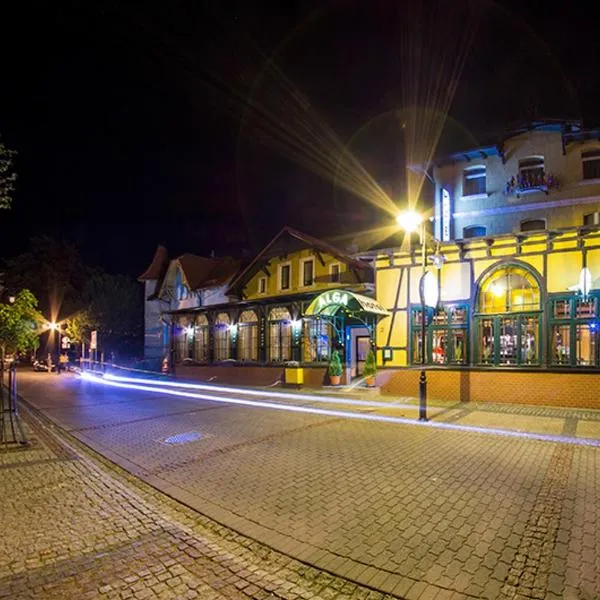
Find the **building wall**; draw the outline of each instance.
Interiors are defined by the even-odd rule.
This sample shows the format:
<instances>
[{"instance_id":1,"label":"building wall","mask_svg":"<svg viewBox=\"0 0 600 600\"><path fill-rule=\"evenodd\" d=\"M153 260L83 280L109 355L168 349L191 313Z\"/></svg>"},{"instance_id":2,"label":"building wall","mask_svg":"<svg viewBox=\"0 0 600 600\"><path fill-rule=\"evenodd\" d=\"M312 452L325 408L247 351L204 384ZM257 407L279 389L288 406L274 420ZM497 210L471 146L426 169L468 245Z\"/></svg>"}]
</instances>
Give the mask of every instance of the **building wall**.
<instances>
[{"instance_id":1,"label":"building wall","mask_svg":"<svg viewBox=\"0 0 600 600\"><path fill-rule=\"evenodd\" d=\"M451 239L463 238L463 228L476 225L486 227L486 235L496 235L520 231L520 222L527 219L546 219L548 229L553 229L583 225L583 215L600 210L600 179L584 180L581 155L586 150L600 150L600 142L592 140L567 144L563 155L562 138L560 132L531 131L509 138L504 145L504 164L501 157L493 155L470 160L463 160L436 168L434 172L435 181L436 237L441 238L441 201L442 187L449 191L451 198L452 226ZM506 185L512 176L517 177L519 169L519 160L530 156L543 156L545 173L558 179L560 187L548 190L547 194L540 190L524 192L518 197L516 193L505 194ZM465 169L479 165L486 166L486 195L463 196L463 176Z\"/></svg>"},{"instance_id":2,"label":"building wall","mask_svg":"<svg viewBox=\"0 0 600 600\"><path fill-rule=\"evenodd\" d=\"M358 283L356 276L348 269L345 263L334 257L325 253L319 254L323 261L317 256L311 248L289 253L288 257L278 257L270 259L265 267L269 275L262 271L257 272L248 282L244 289L245 299L254 300L268 297L281 296L317 291ZM302 279L303 275L302 262L311 258L314 262L314 283L310 286L304 286ZM291 267L290 284L289 290L280 290L280 267L288 263ZM340 282L331 282L330 270L332 263L340 266ZM260 278L266 278L266 290L264 294L259 293L259 282Z\"/></svg>"},{"instance_id":3,"label":"building wall","mask_svg":"<svg viewBox=\"0 0 600 600\"><path fill-rule=\"evenodd\" d=\"M157 300L147 300L151 295L155 293L157 280L146 280L144 283L144 295L145 299L144 306L144 357L147 359L154 359L163 357L163 328L161 314L162 314L161 303Z\"/></svg>"},{"instance_id":4,"label":"building wall","mask_svg":"<svg viewBox=\"0 0 600 600\"><path fill-rule=\"evenodd\" d=\"M542 282L543 306L546 313L546 294L568 293L569 287L577 285L584 262L591 272L593 290L600 290L600 228L589 234L575 228L556 236L549 236L544 233L501 236L491 240L472 240L463 244L448 243L439 247L447 260L438 273L440 288L440 298L442 302L461 301L467 305L471 316L476 309L475 300L478 289L478 281L487 270L508 261L517 261L531 266L539 275ZM410 366L410 307L419 304L419 282L422 272L419 254L395 253L378 255L376 262L376 299L393 314L379 322L376 336L378 364L383 368ZM474 344L473 324L469 323L469 352L472 356ZM392 354L391 359L384 359L384 348Z\"/></svg>"}]
</instances>

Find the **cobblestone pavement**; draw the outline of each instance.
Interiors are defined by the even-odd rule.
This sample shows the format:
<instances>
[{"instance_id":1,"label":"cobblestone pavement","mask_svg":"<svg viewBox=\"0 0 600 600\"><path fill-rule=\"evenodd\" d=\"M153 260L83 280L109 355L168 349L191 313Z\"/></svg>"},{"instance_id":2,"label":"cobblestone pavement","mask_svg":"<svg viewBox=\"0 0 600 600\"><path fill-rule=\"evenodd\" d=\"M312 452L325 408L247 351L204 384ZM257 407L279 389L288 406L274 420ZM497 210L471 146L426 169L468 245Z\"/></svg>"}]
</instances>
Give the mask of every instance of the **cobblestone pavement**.
<instances>
[{"instance_id":1,"label":"cobblestone pavement","mask_svg":"<svg viewBox=\"0 0 600 600\"><path fill-rule=\"evenodd\" d=\"M106 462L93 457L76 442L67 442L29 415L31 444L30 448L0 450L0 479L4 496L0 516L0 598L21 599L145 599L150 598L219 600L248 599L363 599L384 600L384 595L332 576L293 560L211 521L147 486Z\"/></svg>"},{"instance_id":2,"label":"cobblestone pavement","mask_svg":"<svg viewBox=\"0 0 600 600\"><path fill-rule=\"evenodd\" d=\"M173 497L237 531L318 568L396 596L409 599L446 598L545 598L600 599L600 538L596 448L482 434L471 431L452 431L227 405L214 402L108 388L66 377L23 373L22 394L73 435ZM506 424L520 430L524 425L564 434L581 430L593 435L598 426L597 413L577 411L490 407L486 410L440 407L437 418L460 422ZM405 414L406 409L390 407L385 414Z\"/></svg>"}]
</instances>

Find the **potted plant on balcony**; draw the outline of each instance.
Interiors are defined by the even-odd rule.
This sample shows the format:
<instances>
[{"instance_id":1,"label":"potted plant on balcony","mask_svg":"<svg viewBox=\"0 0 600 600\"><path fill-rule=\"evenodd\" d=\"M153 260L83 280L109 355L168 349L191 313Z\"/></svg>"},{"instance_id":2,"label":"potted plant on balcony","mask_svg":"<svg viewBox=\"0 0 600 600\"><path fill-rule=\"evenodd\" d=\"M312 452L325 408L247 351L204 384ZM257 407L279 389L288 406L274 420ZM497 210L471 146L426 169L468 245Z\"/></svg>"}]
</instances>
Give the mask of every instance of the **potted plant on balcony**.
<instances>
[{"instance_id":1,"label":"potted plant on balcony","mask_svg":"<svg viewBox=\"0 0 600 600\"><path fill-rule=\"evenodd\" d=\"M334 350L331 354L328 370L328 373L331 385L335 386L340 384L342 372L342 364L340 359L339 352Z\"/></svg>"},{"instance_id":2,"label":"potted plant on balcony","mask_svg":"<svg viewBox=\"0 0 600 600\"><path fill-rule=\"evenodd\" d=\"M377 370L375 354L371 348L367 354L364 365L363 374L367 386L371 387L375 386L375 378Z\"/></svg>"}]
</instances>

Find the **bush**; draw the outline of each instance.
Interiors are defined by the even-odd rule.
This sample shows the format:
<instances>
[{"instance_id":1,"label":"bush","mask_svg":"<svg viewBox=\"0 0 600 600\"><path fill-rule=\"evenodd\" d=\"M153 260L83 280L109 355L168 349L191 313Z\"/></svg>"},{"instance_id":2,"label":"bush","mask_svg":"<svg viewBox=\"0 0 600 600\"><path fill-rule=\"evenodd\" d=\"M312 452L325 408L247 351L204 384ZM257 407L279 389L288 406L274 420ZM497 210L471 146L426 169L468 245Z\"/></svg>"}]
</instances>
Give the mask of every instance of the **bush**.
<instances>
[{"instance_id":1,"label":"bush","mask_svg":"<svg viewBox=\"0 0 600 600\"><path fill-rule=\"evenodd\" d=\"M342 365L338 351L333 351L331 355L329 364L328 371L329 376L342 376Z\"/></svg>"},{"instance_id":2,"label":"bush","mask_svg":"<svg viewBox=\"0 0 600 600\"><path fill-rule=\"evenodd\" d=\"M375 377L377 370L375 353L370 349L366 357L364 366L363 371L363 377Z\"/></svg>"}]
</instances>

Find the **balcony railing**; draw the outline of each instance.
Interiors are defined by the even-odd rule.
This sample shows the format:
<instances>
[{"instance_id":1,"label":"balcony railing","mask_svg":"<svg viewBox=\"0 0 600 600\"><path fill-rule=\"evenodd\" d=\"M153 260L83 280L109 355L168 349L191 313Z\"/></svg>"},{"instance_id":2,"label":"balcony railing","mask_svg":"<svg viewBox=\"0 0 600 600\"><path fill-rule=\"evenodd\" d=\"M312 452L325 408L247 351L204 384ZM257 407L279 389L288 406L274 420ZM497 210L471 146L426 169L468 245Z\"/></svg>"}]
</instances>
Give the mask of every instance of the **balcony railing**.
<instances>
[{"instance_id":1,"label":"balcony railing","mask_svg":"<svg viewBox=\"0 0 600 600\"><path fill-rule=\"evenodd\" d=\"M550 189L555 189L559 187L559 182L557 178L551 174L547 174L543 171L539 171L528 173L521 173L516 176L512 176L507 183L505 187L504 194L509 195L516 194L518 196L524 193L536 191L542 191L547 194Z\"/></svg>"}]
</instances>

